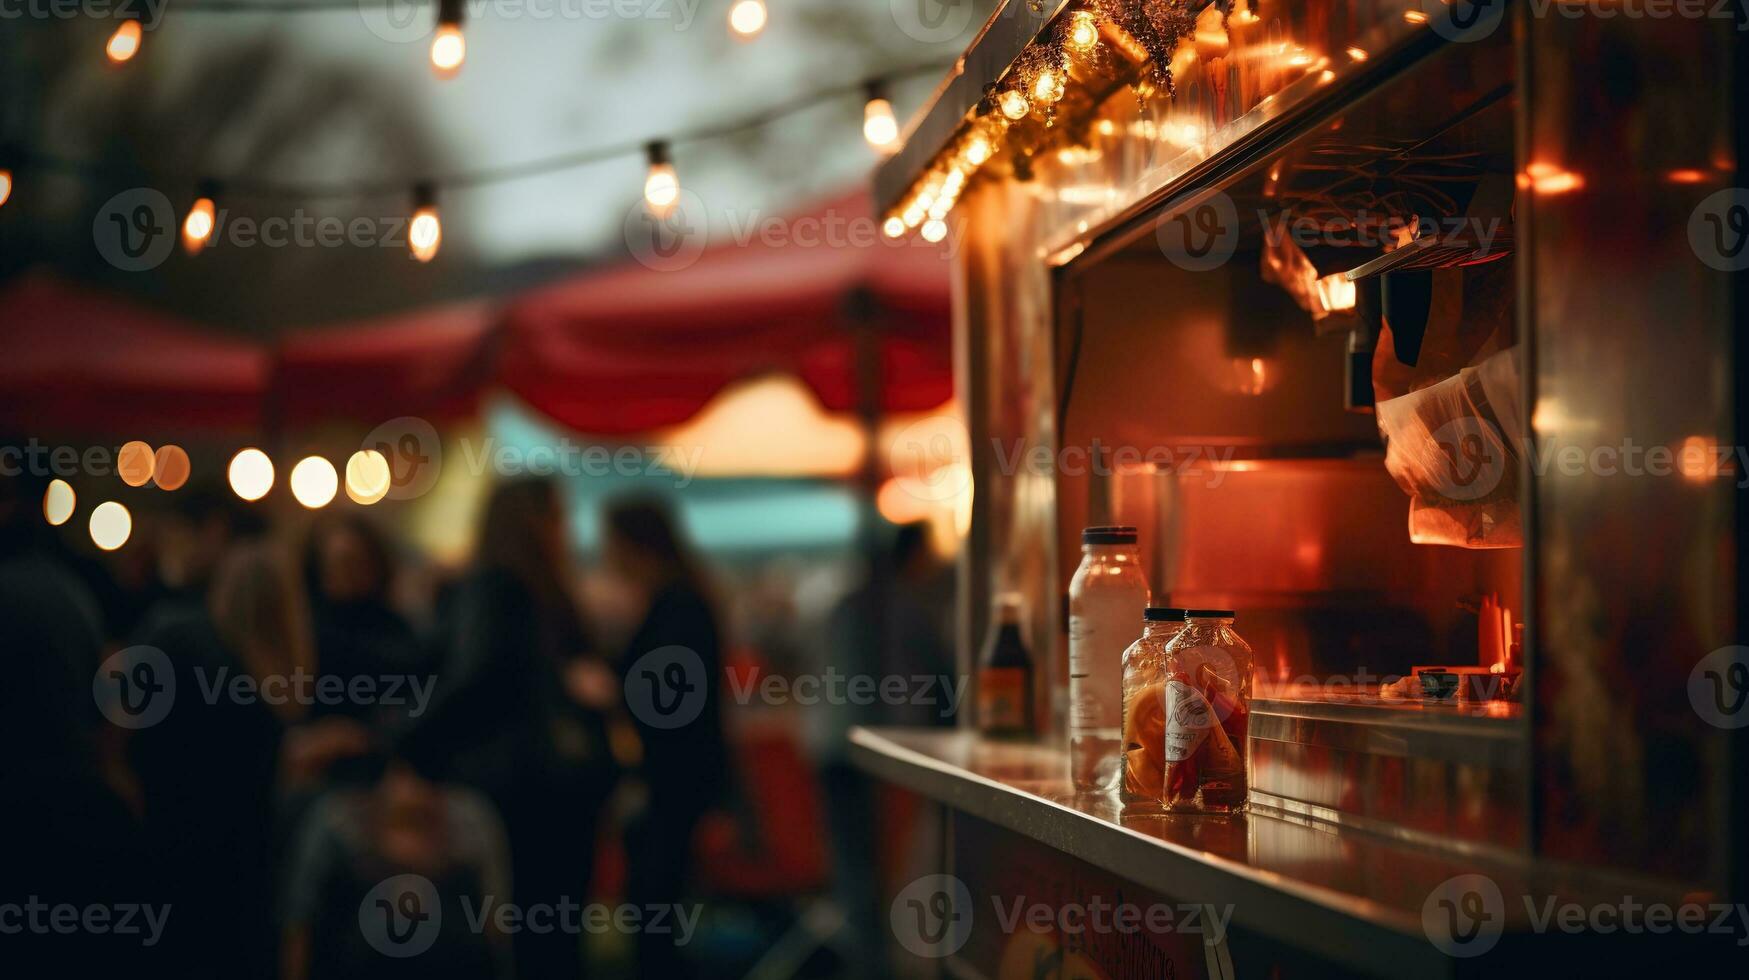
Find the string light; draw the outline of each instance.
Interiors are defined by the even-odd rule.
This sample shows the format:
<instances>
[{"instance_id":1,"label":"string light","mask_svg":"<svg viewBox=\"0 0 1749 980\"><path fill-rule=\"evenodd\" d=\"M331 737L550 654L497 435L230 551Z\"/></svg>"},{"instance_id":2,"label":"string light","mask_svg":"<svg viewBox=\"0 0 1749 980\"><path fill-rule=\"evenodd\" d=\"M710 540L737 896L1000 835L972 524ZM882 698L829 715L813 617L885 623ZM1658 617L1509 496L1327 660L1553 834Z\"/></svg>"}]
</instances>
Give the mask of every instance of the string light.
<instances>
[{"instance_id":1,"label":"string light","mask_svg":"<svg viewBox=\"0 0 1749 980\"><path fill-rule=\"evenodd\" d=\"M227 474L230 486L240 499L251 502L261 499L270 491L274 480L274 467L269 457L263 451L252 447L239 451L230 462Z\"/></svg>"},{"instance_id":2,"label":"string light","mask_svg":"<svg viewBox=\"0 0 1749 980\"><path fill-rule=\"evenodd\" d=\"M71 485L62 479L53 479L45 490L43 501L43 511L46 521L53 526L60 526L70 519L76 508L76 495Z\"/></svg>"},{"instance_id":3,"label":"string light","mask_svg":"<svg viewBox=\"0 0 1749 980\"><path fill-rule=\"evenodd\" d=\"M650 213L658 218L665 218L673 209L678 200L680 189L677 174L669 156L669 144L664 141L653 141L646 145L646 154L649 167L644 187L644 198Z\"/></svg>"},{"instance_id":4,"label":"string light","mask_svg":"<svg viewBox=\"0 0 1749 980\"><path fill-rule=\"evenodd\" d=\"M891 216L886 219L883 225L883 233L889 238L896 239L901 237L908 229L903 219L898 216Z\"/></svg>"},{"instance_id":5,"label":"string light","mask_svg":"<svg viewBox=\"0 0 1749 980\"><path fill-rule=\"evenodd\" d=\"M998 97L998 106L1003 116L1012 121L1018 121L1026 117L1031 112L1031 103L1025 94L1015 89L1003 91Z\"/></svg>"},{"instance_id":6,"label":"string light","mask_svg":"<svg viewBox=\"0 0 1749 980\"><path fill-rule=\"evenodd\" d=\"M768 12L764 0L738 0L731 9L729 15L729 25L734 33L744 39L751 39L761 33L768 20Z\"/></svg>"},{"instance_id":7,"label":"string light","mask_svg":"<svg viewBox=\"0 0 1749 980\"><path fill-rule=\"evenodd\" d=\"M442 235L441 224L435 198L435 192L430 184L422 183L414 187L413 196L414 210L409 223L408 241L412 256L421 263L429 262L436 256L441 245Z\"/></svg>"},{"instance_id":8,"label":"string light","mask_svg":"<svg viewBox=\"0 0 1749 980\"><path fill-rule=\"evenodd\" d=\"M12 191L13 183L13 175L11 170L3 166L0 166L0 206L3 206L9 198Z\"/></svg>"},{"instance_id":9,"label":"string light","mask_svg":"<svg viewBox=\"0 0 1749 980\"><path fill-rule=\"evenodd\" d=\"M1085 53L1095 47L1099 38L1099 28L1096 18L1090 11L1080 10L1072 13L1066 43L1070 49Z\"/></svg>"},{"instance_id":10,"label":"string light","mask_svg":"<svg viewBox=\"0 0 1749 980\"><path fill-rule=\"evenodd\" d=\"M437 22L430 49L430 60L435 74L442 79L452 78L459 72L466 58L466 43L462 28L465 7L462 0L439 0Z\"/></svg>"},{"instance_id":11,"label":"string light","mask_svg":"<svg viewBox=\"0 0 1749 980\"><path fill-rule=\"evenodd\" d=\"M982 134L975 134L968 141L965 148L964 155L966 162L973 166L979 166L988 161L993 154L993 146L990 140Z\"/></svg>"},{"instance_id":12,"label":"string light","mask_svg":"<svg viewBox=\"0 0 1749 980\"><path fill-rule=\"evenodd\" d=\"M871 81L866 88L867 100L865 106L863 132L866 142L872 147L883 152L892 149L897 142L899 135L898 123L884 84L879 81Z\"/></svg>"},{"instance_id":13,"label":"string light","mask_svg":"<svg viewBox=\"0 0 1749 980\"><path fill-rule=\"evenodd\" d=\"M945 239L948 231L945 220L938 218L933 218L922 225L920 233L924 240L932 244L939 243Z\"/></svg>"},{"instance_id":14,"label":"string light","mask_svg":"<svg viewBox=\"0 0 1749 980\"><path fill-rule=\"evenodd\" d=\"M111 63L119 65L131 60L139 51L143 38L142 25L132 14L123 14L123 19L118 22L117 26L108 39L105 46L105 54Z\"/></svg>"},{"instance_id":15,"label":"string light","mask_svg":"<svg viewBox=\"0 0 1749 980\"><path fill-rule=\"evenodd\" d=\"M216 191L211 183L205 183L197 192L197 199L191 207L182 225L182 237L185 250L190 256L199 254L209 242L216 226L216 213L214 199Z\"/></svg>"},{"instance_id":16,"label":"string light","mask_svg":"<svg viewBox=\"0 0 1749 980\"><path fill-rule=\"evenodd\" d=\"M1032 96L1035 101L1048 104L1053 104L1061 100L1065 94L1065 84L1061 71L1053 67L1046 67L1039 72L1032 87Z\"/></svg>"},{"instance_id":17,"label":"string light","mask_svg":"<svg viewBox=\"0 0 1749 980\"><path fill-rule=\"evenodd\" d=\"M299 461L290 472L289 483L292 494L299 504L311 510L323 508L335 498L338 488L338 476L333 464L319 456L309 456Z\"/></svg>"}]
</instances>

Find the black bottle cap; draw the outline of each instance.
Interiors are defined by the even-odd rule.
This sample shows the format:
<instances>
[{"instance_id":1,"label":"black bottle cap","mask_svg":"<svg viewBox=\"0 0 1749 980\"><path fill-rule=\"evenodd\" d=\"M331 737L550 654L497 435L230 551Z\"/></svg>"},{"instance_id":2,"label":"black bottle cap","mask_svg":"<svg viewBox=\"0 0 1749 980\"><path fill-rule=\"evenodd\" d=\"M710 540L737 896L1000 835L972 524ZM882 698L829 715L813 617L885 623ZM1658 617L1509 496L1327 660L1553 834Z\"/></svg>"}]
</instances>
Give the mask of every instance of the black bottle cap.
<instances>
[{"instance_id":1,"label":"black bottle cap","mask_svg":"<svg viewBox=\"0 0 1749 980\"><path fill-rule=\"evenodd\" d=\"M1146 622L1182 622L1185 618L1186 610L1175 607L1149 607L1145 609L1144 618Z\"/></svg>"},{"instance_id":2,"label":"black bottle cap","mask_svg":"<svg viewBox=\"0 0 1749 980\"><path fill-rule=\"evenodd\" d=\"M1137 542L1137 528L1133 526L1093 526L1083 529L1082 536L1082 544L1132 544Z\"/></svg>"},{"instance_id":3,"label":"black bottle cap","mask_svg":"<svg viewBox=\"0 0 1749 980\"><path fill-rule=\"evenodd\" d=\"M1234 610L1212 609L1189 609L1185 611L1185 619L1236 618Z\"/></svg>"}]
</instances>

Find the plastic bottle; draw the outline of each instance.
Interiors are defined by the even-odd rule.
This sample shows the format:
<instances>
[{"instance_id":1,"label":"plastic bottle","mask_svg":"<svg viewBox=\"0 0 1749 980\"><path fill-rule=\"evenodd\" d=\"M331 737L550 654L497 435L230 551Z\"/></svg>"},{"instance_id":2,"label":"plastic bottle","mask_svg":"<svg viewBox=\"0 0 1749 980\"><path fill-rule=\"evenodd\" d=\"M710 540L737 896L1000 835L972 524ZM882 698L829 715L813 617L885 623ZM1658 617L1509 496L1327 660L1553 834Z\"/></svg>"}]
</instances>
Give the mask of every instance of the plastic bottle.
<instances>
[{"instance_id":1,"label":"plastic bottle","mask_svg":"<svg viewBox=\"0 0 1749 980\"><path fill-rule=\"evenodd\" d=\"M1068 750L1071 781L1078 792L1115 789L1122 738L1122 654L1135 638L1135 624L1148 605L1149 589L1142 568L1134 526L1098 526L1083 530L1083 557L1071 581L1069 592L1069 665Z\"/></svg>"}]
</instances>

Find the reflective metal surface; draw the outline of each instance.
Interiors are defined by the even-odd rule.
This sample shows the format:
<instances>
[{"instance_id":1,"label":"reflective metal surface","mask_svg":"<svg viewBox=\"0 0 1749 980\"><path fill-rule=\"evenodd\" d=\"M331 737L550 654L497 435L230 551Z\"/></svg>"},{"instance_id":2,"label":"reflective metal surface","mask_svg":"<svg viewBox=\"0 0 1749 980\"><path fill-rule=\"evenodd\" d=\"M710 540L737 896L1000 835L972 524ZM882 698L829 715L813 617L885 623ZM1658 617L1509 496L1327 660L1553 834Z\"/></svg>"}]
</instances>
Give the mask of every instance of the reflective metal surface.
<instances>
[{"instance_id":1,"label":"reflective metal surface","mask_svg":"<svg viewBox=\"0 0 1749 980\"><path fill-rule=\"evenodd\" d=\"M1569 957L1566 966L1583 970L1583 946L1597 937L1542 935L1519 947L1512 940L1527 927L1528 909L1549 897L1575 902L1678 901L1680 896L1654 883L1605 877L1549 864L1505 860L1415 847L1315 820L1255 811L1241 818L1153 814L1124 809L1113 797L1076 795L1066 779L1063 753L1056 748L981 741L971 732L855 729L852 733L853 756L862 768L960 811L1004 827L1175 899L1231 907L1233 923L1364 974L1406 977L1456 976L1466 964L1439 951L1425 932L1424 913L1443 884L1457 875L1484 874L1500 888L1505 940L1498 950L1478 962L1493 976L1522 975L1547 962L1521 950ZM1236 944L1233 953L1244 974L1244 947Z\"/></svg>"},{"instance_id":2,"label":"reflective metal surface","mask_svg":"<svg viewBox=\"0 0 1749 980\"><path fill-rule=\"evenodd\" d=\"M1705 198L1741 182L1744 44L1731 20L1523 17L1523 170L1534 182L1526 201L1525 318L1534 341L1533 422L1538 455L1589 460L1625 447L1742 446L1734 420L1742 394L1740 272L1734 275L1707 265L1690 234ZM1601 473L1585 465L1549 468L1533 480L1536 577L1533 657L1540 845L1546 852L1722 883L1733 858L1743 868L1743 795L1731 812L1731 732L1705 722L1688 695L1691 673L1711 651L1744 641L1738 598L1743 529L1737 525L1741 474L1704 467L1689 474ZM1737 779L1743 779L1742 740L1737 741Z\"/></svg>"}]
</instances>

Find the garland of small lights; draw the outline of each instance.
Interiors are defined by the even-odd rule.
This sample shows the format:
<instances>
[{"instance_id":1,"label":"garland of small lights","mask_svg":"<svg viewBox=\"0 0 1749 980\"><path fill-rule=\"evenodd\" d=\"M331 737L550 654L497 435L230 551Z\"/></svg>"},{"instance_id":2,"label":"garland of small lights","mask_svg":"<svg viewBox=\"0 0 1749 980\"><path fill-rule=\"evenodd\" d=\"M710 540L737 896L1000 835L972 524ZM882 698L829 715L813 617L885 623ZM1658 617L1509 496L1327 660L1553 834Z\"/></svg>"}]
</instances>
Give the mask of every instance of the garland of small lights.
<instances>
[{"instance_id":1,"label":"garland of small lights","mask_svg":"<svg viewBox=\"0 0 1749 980\"><path fill-rule=\"evenodd\" d=\"M984 96L936 160L934 166L913 185L903 204L887 216L882 230L895 239L916 228L925 240L938 243L947 235L946 217L954 207L968 180L1005 145L1016 179L1031 179L1031 161L1044 137L1037 129L1029 136L1012 137L1012 127L1039 111L1046 131L1057 127L1057 104L1063 99L1074 61L1092 67L1102 64L1117 35L1146 65L1133 87L1143 107L1151 93L1162 92L1171 100L1177 92L1171 64L1174 50L1194 29L1197 13L1207 5L1199 0L1086 0L1085 4L1060 16L1024 49L1001 79L986 85Z\"/></svg>"}]
</instances>

